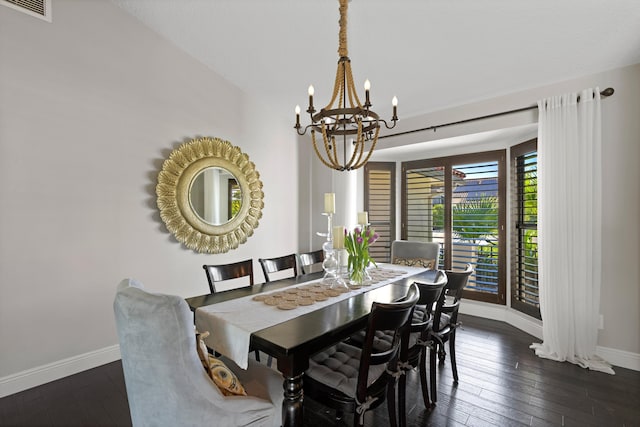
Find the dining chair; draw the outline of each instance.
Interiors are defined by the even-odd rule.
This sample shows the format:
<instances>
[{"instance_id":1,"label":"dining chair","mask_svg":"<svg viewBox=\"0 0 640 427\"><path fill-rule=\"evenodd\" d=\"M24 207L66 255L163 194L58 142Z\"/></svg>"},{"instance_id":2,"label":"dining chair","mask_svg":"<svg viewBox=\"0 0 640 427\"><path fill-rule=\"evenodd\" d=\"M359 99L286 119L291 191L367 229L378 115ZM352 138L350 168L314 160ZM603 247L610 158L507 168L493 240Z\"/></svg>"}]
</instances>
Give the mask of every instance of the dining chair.
<instances>
[{"instance_id":1,"label":"dining chair","mask_svg":"<svg viewBox=\"0 0 640 427\"><path fill-rule=\"evenodd\" d=\"M291 269L293 274L288 277L298 277L297 267L296 254L291 254L273 258L260 258L259 260L265 279L267 283L271 281L273 272L275 273Z\"/></svg>"},{"instance_id":2,"label":"dining chair","mask_svg":"<svg viewBox=\"0 0 640 427\"><path fill-rule=\"evenodd\" d=\"M321 249L319 250L303 253L298 254L298 263L300 267L301 274L306 274L314 271L318 271L322 270L321 265L319 269L316 267L324 261L324 251Z\"/></svg>"},{"instance_id":3,"label":"dining chair","mask_svg":"<svg viewBox=\"0 0 640 427\"><path fill-rule=\"evenodd\" d=\"M207 374L198 355L194 327L193 314L185 300L178 296L147 292L141 283L133 279L125 279L118 285L113 305L122 362L126 391L133 427L158 426L162 427L219 425L224 426L255 426L273 427L282 425L283 377L274 370L251 360L247 370L241 369L230 360L222 358L224 365L237 376L247 395L225 396Z\"/></svg>"},{"instance_id":4,"label":"dining chair","mask_svg":"<svg viewBox=\"0 0 640 427\"><path fill-rule=\"evenodd\" d=\"M254 286L253 266L253 262L252 258L247 260L229 264L213 265L203 265L209 285L211 293L215 293L220 290L216 288L216 283L220 284L220 282L248 277L249 284L244 286ZM260 361L260 353L255 350L255 357L257 361ZM271 357L269 357L267 364L271 366Z\"/></svg>"},{"instance_id":5,"label":"dining chair","mask_svg":"<svg viewBox=\"0 0 640 427\"><path fill-rule=\"evenodd\" d=\"M429 268L435 270L439 269L440 243L436 242L425 242L401 240L394 240L391 245L391 263L396 264Z\"/></svg>"},{"instance_id":6,"label":"dining chair","mask_svg":"<svg viewBox=\"0 0 640 427\"><path fill-rule=\"evenodd\" d=\"M419 290L419 298L413 313L407 350L406 354L401 355L401 359L406 368L419 368L421 387L425 408L429 409L432 405L429 396L429 388L430 384L427 377L429 370L427 366L427 360L429 360L428 351L435 351L435 347L429 337L430 330L433 319L433 309L447 283L447 276L444 271L439 270L432 282L415 282ZM393 331L377 331L374 337L373 346L375 350L379 351L389 345L393 338ZM398 391L398 404L400 417L404 416L406 385L406 377L402 376L400 380ZM350 336L349 343L362 348L364 342L364 333L360 332Z\"/></svg>"},{"instance_id":7,"label":"dining chair","mask_svg":"<svg viewBox=\"0 0 640 427\"><path fill-rule=\"evenodd\" d=\"M253 262L252 258L247 260L229 264L215 265L203 265L203 269L205 270L211 293L215 293L219 289L216 289L216 284L220 282L235 279L239 279L247 276L249 281L249 286L254 286L253 266Z\"/></svg>"},{"instance_id":8,"label":"dining chair","mask_svg":"<svg viewBox=\"0 0 640 427\"><path fill-rule=\"evenodd\" d=\"M390 424L395 427L398 421L396 406L396 390L397 378L404 373L399 362L401 353L406 352L413 310L419 297L418 285L412 284L405 297L396 302L390 303L373 302L367 325L364 344L362 349L342 342L311 356L304 380L304 394L314 400L336 410L336 419L346 412L353 413L354 426L363 426L366 411L373 409L387 400ZM384 349L376 350L373 345L376 332L394 330L392 341Z\"/></svg>"},{"instance_id":9,"label":"dining chair","mask_svg":"<svg viewBox=\"0 0 640 427\"><path fill-rule=\"evenodd\" d=\"M418 368L419 372L424 405L428 410L432 406L429 397L429 383L427 377L429 371L427 367L428 353L435 351L435 347L430 339L429 335L434 316L433 315L433 307L439 299L448 281L448 277L444 271L439 270L436 275L433 281L429 283L415 282L418 287L420 292L420 296L415 309L412 321L409 342L406 356L403 355L403 359L408 363L407 368ZM399 400L400 416L402 417L406 415L405 409L406 375L400 378L399 391Z\"/></svg>"},{"instance_id":10,"label":"dining chair","mask_svg":"<svg viewBox=\"0 0 640 427\"><path fill-rule=\"evenodd\" d=\"M464 271L459 271L445 270L448 280L446 285L436 304L434 312L433 319L429 333L429 339L433 341L434 351L430 351L430 380L432 399L434 403L437 401L436 386L436 353L441 363L444 363L446 356L444 345L448 340L449 344L449 353L454 381L454 383L458 383L458 376L455 353L455 341L457 328L461 325L458 321L458 314L463 291L468 282L470 276L474 270L472 264L467 264Z\"/></svg>"}]
</instances>

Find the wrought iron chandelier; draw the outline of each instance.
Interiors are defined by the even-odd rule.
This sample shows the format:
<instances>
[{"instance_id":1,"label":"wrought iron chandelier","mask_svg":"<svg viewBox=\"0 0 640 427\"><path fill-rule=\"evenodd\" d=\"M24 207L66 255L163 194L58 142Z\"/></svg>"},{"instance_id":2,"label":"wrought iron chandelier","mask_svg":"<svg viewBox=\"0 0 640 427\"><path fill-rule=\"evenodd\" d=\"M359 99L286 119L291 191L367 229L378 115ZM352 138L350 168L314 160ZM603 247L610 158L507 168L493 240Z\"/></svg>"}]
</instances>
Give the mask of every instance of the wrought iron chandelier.
<instances>
[{"instance_id":1,"label":"wrought iron chandelier","mask_svg":"<svg viewBox=\"0 0 640 427\"><path fill-rule=\"evenodd\" d=\"M340 4L338 63L332 97L329 103L317 113L314 107L313 103L314 87L309 85L309 106L306 110L310 117L311 123L301 130L300 121L300 107L296 105L296 123L294 127L299 135L303 135L310 129L315 153L324 165L330 168L341 171L348 171L360 168L368 161L376 146L382 123L388 129L394 128L397 122L397 99L394 95L392 102L393 108L392 125L390 126L371 109L370 94L370 83L367 79L364 84L365 92L365 104L361 103L354 86L351 66L351 62L348 56L347 41L347 12L349 0L339 0ZM316 131L322 135L322 150L318 148L319 143L316 139ZM365 155L365 145L370 142L369 152ZM341 150L336 146L341 142Z\"/></svg>"}]
</instances>

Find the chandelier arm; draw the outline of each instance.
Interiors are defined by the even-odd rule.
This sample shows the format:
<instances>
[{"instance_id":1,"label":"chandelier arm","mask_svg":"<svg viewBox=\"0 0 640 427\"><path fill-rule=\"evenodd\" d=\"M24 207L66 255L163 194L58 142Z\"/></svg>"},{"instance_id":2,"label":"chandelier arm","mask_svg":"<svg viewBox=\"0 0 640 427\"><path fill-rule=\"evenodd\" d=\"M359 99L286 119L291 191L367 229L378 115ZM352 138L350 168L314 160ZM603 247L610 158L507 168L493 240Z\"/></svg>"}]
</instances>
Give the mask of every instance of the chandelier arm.
<instances>
[{"instance_id":1,"label":"chandelier arm","mask_svg":"<svg viewBox=\"0 0 640 427\"><path fill-rule=\"evenodd\" d=\"M307 125L302 131L301 133L300 131L300 127L296 127L296 132L297 130L298 135L302 136L306 134L307 130L313 126L311 125Z\"/></svg>"},{"instance_id":2,"label":"chandelier arm","mask_svg":"<svg viewBox=\"0 0 640 427\"><path fill-rule=\"evenodd\" d=\"M375 135L372 142L372 145L365 159L360 163L355 166L354 169L360 168L361 167L369 161L369 159L373 153L374 150L377 143L380 130L379 126L376 130Z\"/></svg>"},{"instance_id":3,"label":"chandelier arm","mask_svg":"<svg viewBox=\"0 0 640 427\"><path fill-rule=\"evenodd\" d=\"M392 129L396 126L397 122L397 120L393 120L393 125L391 126L388 125L386 120L382 119L378 119L377 121L383 123L387 129Z\"/></svg>"}]
</instances>

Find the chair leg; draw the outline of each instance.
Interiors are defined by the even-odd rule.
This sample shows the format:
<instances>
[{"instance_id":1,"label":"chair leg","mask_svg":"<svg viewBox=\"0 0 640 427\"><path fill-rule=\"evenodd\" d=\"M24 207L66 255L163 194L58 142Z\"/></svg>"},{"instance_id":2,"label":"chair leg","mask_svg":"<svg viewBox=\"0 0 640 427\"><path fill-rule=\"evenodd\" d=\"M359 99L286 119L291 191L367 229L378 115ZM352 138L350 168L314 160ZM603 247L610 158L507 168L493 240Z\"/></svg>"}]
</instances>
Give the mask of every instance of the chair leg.
<instances>
[{"instance_id":1,"label":"chair leg","mask_svg":"<svg viewBox=\"0 0 640 427\"><path fill-rule=\"evenodd\" d=\"M424 404L426 409L431 409L431 402L429 398L429 390L428 392L429 385L427 377L427 347L425 347L421 353L420 358L420 364L419 368L420 380L421 385ZM402 410L402 408L399 409Z\"/></svg>"},{"instance_id":2,"label":"chair leg","mask_svg":"<svg viewBox=\"0 0 640 427\"><path fill-rule=\"evenodd\" d=\"M456 362L455 351L455 338L456 334L455 329L451 332L449 339L449 351L454 381L454 383L458 383L458 375Z\"/></svg>"},{"instance_id":3,"label":"chair leg","mask_svg":"<svg viewBox=\"0 0 640 427\"><path fill-rule=\"evenodd\" d=\"M407 376L408 372L405 372L405 374L401 376L399 381L398 388L398 406L397 411L398 409L399 425L401 427L406 427L407 423L406 418L406 388Z\"/></svg>"},{"instance_id":4,"label":"chair leg","mask_svg":"<svg viewBox=\"0 0 640 427\"><path fill-rule=\"evenodd\" d=\"M437 401L437 395L436 372L436 367L437 361L436 357L438 354L438 347L444 344L438 340L433 343L429 348L430 356L430 377L431 399L434 405Z\"/></svg>"},{"instance_id":5,"label":"chair leg","mask_svg":"<svg viewBox=\"0 0 640 427\"><path fill-rule=\"evenodd\" d=\"M438 343L438 347L437 345L438 350L437 353L438 353L439 363L443 364L445 362L446 358L446 353L445 349L444 342Z\"/></svg>"},{"instance_id":6,"label":"chair leg","mask_svg":"<svg viewBox=\"0 0 640 427\"><path fill-rule=\"evenodd\" d=\"M397 419L398 415L396 409L396 382L392 379L390 383L387 386L387 403L389 415L390 425L392 427L398 427Z\"/></svg>"}]
</instances>

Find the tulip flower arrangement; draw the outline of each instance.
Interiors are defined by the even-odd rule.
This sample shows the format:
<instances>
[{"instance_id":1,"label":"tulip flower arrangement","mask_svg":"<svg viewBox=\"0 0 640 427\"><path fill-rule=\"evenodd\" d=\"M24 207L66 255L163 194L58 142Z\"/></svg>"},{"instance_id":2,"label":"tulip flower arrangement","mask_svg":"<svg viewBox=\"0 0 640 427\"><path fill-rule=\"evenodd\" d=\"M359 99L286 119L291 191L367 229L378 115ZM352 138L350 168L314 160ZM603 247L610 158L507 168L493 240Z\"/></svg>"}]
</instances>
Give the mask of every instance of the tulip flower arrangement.
<instances>
[{"instance_id":1,"label":"tulip flower arrangement","mask_svg":"<svg viewBox=\"0 0 640 427\"><path fill-rule=\"evenodd\" d=\"M351 281L359 285L363 284L366 273L366 267L371 263L377 266L374 259L369 256L369 246L375 242L379 237L373 228L365 225L362 229L357 226L350 234L345 230L345 248L348 254L348 266Z\"/></svg>"}]
</instances>

